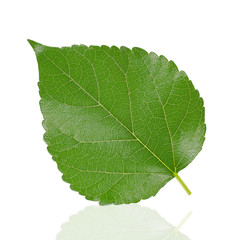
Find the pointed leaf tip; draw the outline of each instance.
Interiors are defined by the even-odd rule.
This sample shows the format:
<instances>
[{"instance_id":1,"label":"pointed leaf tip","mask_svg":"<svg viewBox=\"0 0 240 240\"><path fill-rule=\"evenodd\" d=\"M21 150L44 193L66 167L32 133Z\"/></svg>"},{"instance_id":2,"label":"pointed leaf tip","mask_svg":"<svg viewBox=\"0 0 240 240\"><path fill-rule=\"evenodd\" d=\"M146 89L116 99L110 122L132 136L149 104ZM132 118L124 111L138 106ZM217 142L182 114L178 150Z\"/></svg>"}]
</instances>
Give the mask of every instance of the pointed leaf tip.
<instances>
[{"instance_id":1,"label":"pointed leaf tip","mask_svg":"<svg viewBox=\"0 0 240 240\"><path fill-rule=\"evenodd\" d=\"M36 56L37 55L45 50L44 49L45 46L39 43L29 39L27 39L27 40L32 47L35 52Z\"/></svg>"}]
</instances>

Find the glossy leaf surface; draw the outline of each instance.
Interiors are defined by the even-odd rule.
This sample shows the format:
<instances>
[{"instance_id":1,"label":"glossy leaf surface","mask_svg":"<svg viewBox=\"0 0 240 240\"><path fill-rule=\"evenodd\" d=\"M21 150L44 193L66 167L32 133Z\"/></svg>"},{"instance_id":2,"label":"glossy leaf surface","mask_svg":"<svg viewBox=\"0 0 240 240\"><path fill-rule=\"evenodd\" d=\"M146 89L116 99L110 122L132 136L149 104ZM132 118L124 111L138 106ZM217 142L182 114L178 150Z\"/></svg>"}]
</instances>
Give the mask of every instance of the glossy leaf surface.
<instances>
[{"instance_id":1,"label":"glossy leaf surface","mask_svg":"<svg viewBox=\"0 0 240 240\"><path fill-rule=\"evenodd\" d=\"M183 71L179 71L175 64L162 56L158 56L154 53L148 53L142 49L138 48L129 49L125 47L90 46L78 45L60 48L48 47L30 40L29 41L36 54L39 68L40 107L44 118L43 125L46 131L44 138L48 146L48 151L57 163L65 181L71 184L71 188L90 200L100 201L100 204L118 204L135 202L153 196L169 181L175 176L181 182L177 173L188 165L196 156L202 148L205 132L203 100L199 96L192 83ZM181 183L189 194L190 192L182 181Z\"/></svg>"}]
</instances>

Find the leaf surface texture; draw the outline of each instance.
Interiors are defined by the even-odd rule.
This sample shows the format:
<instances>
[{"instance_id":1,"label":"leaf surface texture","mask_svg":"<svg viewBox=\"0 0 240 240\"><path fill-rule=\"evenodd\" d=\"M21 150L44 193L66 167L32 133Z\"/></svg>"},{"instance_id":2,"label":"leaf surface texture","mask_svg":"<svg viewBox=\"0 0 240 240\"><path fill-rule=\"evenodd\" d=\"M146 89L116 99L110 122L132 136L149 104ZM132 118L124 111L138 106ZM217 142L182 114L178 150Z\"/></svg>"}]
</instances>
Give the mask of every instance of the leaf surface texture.
<instances>
[{"instance_id":1,"label":"leaf surface texture","mask_svg":"<svg viewBox=\"0 0 240 240\"><path fill-rule=\"evenodd\" d=\"M29 41L36 54L39 68L39 87L41 99L40 106L44 118L43 125L46 131L44 139L48 145L48 150L57 164L59 169L63 174L63 179L70 184L72 189L89 199L98 201L102 204L118 204L136 202L153 196L181 170L187 166L196 156L202 148L205 132L203 100L185 73L179 70L175 64L165 58L138 48L129 49L125 47L117 48L118 47L76 45L60 48L45 46L30 40Z\"/></svg>"}]
</instances>

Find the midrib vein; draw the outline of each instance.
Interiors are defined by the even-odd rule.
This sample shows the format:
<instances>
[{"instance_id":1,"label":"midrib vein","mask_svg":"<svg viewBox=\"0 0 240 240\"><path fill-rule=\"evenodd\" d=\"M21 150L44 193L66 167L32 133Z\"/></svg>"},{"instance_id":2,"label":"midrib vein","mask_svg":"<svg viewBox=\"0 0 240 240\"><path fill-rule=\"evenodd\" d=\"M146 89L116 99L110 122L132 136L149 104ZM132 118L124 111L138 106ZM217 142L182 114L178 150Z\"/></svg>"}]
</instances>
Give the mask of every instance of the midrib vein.
<instances>
[{"instance_id":1,"label":"midrib vein","mask_svg":"<svg viewBox=\"0 0 240 240\"><path fill-rule=\"evenodd\" d=\"M49 58L46 54L42 53L49 61L53 64L65 75L75 84L82 90L92 99L98 104L111 116L121 125L133 136L135 137L140 144L144 147L156 158L171 172L174 173L174 171L165 164L160 158L145 145L140 139L117 118L107 109L106 109L104 105L103 105L95 98L90 94L77 82L68 74L63 71L53 60Z\"/></svg>"}]
</instances>

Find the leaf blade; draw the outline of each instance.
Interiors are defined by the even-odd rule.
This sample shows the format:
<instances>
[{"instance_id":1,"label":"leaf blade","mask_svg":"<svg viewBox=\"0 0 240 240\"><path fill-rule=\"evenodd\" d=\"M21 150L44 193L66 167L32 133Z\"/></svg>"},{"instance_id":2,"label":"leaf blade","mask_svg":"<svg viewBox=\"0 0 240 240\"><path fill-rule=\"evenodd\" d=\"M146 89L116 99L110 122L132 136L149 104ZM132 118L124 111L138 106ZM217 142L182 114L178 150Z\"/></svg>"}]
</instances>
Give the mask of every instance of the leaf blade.
<instances>
[{"instance_id":1,"label":"leaf blade","mask_svg":"<svg viewBox=\"0 0 240 240\"><path fill-rule=\"evenodd\" d=\"M179 72L175 64L162 56L147 52L139 48L129 49L125 47L120 48L103 46L99 47L93 46L87 47L83 45L60 48L53 48L29 41L35 51L39 65L39 86L41 99L40 105L44 118L44 126L46 133L44 138L48 145L48 149L63 175L63 179L71 184L71 188L90 199L99 200L101 204L113 203L117 204L135 202L156 194L158 190L174 177L176 173L190 163L201 149L204 139L205 129L203 109L203 102L184 72ZM84 177L89 183L88 190L80 189L85 183ZM188 149L186 143L190 142L194 148ZM196 119L200 112L202 114L197 124ZM150 190L151 182L155 190ZM193 128L187 128L190 122ZM181 141L185 136L187 142ZM97 189L105 190L97 193ZM106 177L107 171L109 174L110 178ZM197 137L193 135L198 131ZM105 189L110 184L109 190ZM76 177L67 177L71 175Z\"/></svg>"}]
</instances>

